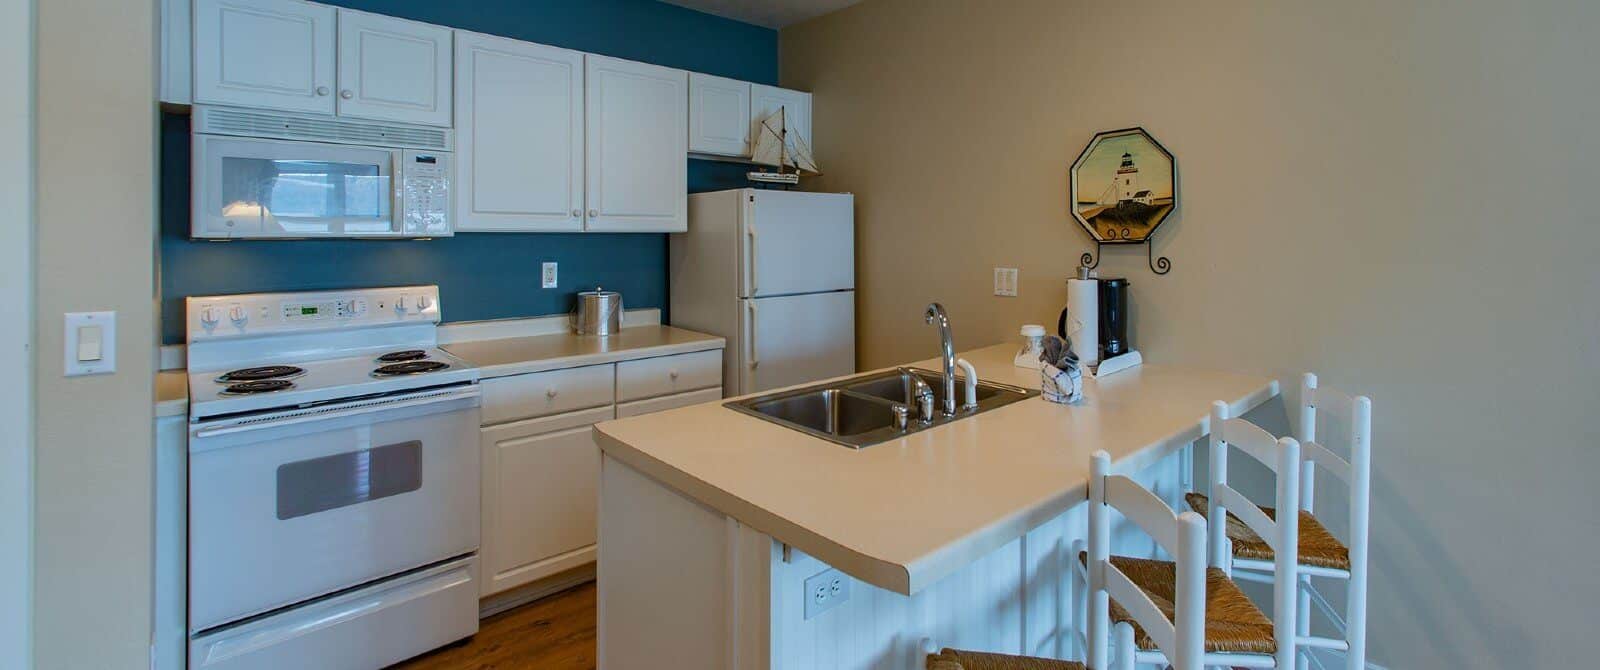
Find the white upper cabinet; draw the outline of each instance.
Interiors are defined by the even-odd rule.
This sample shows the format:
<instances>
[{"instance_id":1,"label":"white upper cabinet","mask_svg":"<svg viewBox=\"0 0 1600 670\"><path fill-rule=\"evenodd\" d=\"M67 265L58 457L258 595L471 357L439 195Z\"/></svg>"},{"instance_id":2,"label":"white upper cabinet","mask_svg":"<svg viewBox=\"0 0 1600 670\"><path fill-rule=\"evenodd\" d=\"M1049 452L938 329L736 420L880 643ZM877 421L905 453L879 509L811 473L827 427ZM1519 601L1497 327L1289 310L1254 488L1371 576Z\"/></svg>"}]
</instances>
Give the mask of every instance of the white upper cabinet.
<instances>
[{"instance_id":1,"label":"white upper cabinet","mask_svg":"<svg viewBox=\"0 0 1600 670\"><path fill-rule=\"evenodd\" d=\"M584 55L579 52L467 32L456 33L455 96L459 193L455 221L457 231L580 231L583 227L584 188Z\"/></svg>"},{"instance_id":2,"label":"white upper cabinet","mask_svg":"<svg viewBox=\"0 0 1600 670\"><path fill-rule=\"evenodd\" d=\"M768 116L774 113L781 107L785 109L785 119L787 127L799 133L812 151L812 156L816 155L815 139L812 133L811 93L758 84L751 84L751 105L750 138L756 137L760 122Z\"/></svg>"},{"instance_id":3,"label":"white upper cabinet","mask_svg":"<svg viewBox=\"0 0 1600 670\"><path fill-rule=\"evenodd\" d=\"M690 96L689 109L689 152L733 156L750 156L751 103L751 83L699 73L689 73Z\"/></svg>"},{"instance_id":4,"label":"white upper cabinet","mask_svg":"<svg viewBox=\"0 0 1600 670\"><path fill-rule=\"evenodd\" d=\"M586 203L586 230L605 232L682 232L687 230L687 138L688 76L681 70L588 54L586 58Z\"/></svg>"},{"instance_id":5,"label":"white upper cabinet","mask_svg":"<svg viewBox=\"0 0 1600 670\"><path fill-rule=\"evenodd\" d=\"M326 114L335 113L335 8L292 0L195 0L193 28L194 46L194 101Z\"/></svg>"},{"instance_id":6,"label":"white upper cabinet","mask_svg":"<svg viewBox=\"0 0 1600 670\"><path fill-rule=\"evenodd\" d=\"M338 12L338 115L350 117L441 126L451 126L452 30L444 27L340 8Z\"/></svg>"}]
</instances>

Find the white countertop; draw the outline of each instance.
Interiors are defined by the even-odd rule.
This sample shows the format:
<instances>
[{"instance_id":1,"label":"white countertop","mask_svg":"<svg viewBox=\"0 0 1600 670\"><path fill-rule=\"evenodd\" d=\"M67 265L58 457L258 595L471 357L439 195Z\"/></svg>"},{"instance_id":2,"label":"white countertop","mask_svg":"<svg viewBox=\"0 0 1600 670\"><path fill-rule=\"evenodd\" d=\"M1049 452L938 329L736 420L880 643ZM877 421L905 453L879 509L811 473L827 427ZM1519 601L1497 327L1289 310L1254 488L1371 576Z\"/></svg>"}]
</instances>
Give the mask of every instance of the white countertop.
<instances>
[{"instance_id":1,"label":"white countertop","mask_svg":"<svg viewBox=\"0 0 1600 670\"><path fill-rule=\"evenodd\" d=\"M861 450L853 450L711 403L602 423L594 430L605 453L697 500L868 583L909 595L1013 540L1086 499L1089 457L1098 448L1108 451L1120 469L1143 469L1206 434L1210 402L1224 399L1235 413L1243 413L1278 395L1275 379L1149 363L1099 380L1086 380L1085 401L1075 406L1054 404L1037 397ZM960 354L975 365L980 378L1037 389L1039 372L1012 366L1016 345L1005 344ZM916 362L917 368L938 369L936 360Z\"/></svg>"},{"instance_id":2,"label":"white countertop","mask_svg":"<svg viewBox=\"0 0 1600 670\"><path fill-rule=\"evenodd\" d=\"M156 418L184 415L188 413L188 379L186 370L179 369L162 371L157 374L156 381L156 395L155 414Z\"/></svg>"},{"instance_id":3,"label":"white countertop","mask_svg":"<svg viewBox=\"0 0 1600 670\"><path fill-rule=\"evenodd\" d=\"M626 327L614 335L603 339L592 336L581 336L566 332L460 342L440 346L448 352L479 367L483 378L487 378L643 358L724 348L724 338L657 324ZM188 382L186 369L174 369L157 373L155 417L183 415L188 412Z\"/></svg>"},{"instance_id":4,"label":"white countertop","mask_svg":"<svg viewBox=\"0 0 1600 670\"><path fill-rule=\"evenodd\" d=\"M576 335L569 332L445 344L440 347L480 368L482 378L487 378L565 368L600 364L625 360L724 348L723 338L663 325L646 325L625 328L606 338Z\"/></svg>"}]
</instances>

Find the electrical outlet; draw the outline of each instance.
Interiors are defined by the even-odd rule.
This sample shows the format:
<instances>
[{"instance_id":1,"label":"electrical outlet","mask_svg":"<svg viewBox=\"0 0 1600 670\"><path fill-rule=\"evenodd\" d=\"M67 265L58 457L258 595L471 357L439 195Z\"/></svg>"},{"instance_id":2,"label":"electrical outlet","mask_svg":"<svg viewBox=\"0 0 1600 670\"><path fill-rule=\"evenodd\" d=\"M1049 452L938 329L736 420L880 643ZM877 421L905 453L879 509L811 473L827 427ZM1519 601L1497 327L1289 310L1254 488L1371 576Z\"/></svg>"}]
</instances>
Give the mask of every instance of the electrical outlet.
<instances>
[{"instance_id":1,"label":"electrical outlet","mask_svg":"<svg viewBox=\"0 0 1600 670\"><path fill-rule=\"evenodd\" d=\"M544 262L542 265L542 288L557 288L558 267L557 262Z\"/></svg>"},{"instance_id":2,"label":"electrical outlet","mask_svg":"<svg viewBox=\"0 0 1600 670\"><path fill-rule=\"evenodd\" d=\"M994 269L994 295L999 296L1014 297L1018 296L1018 269L998 267Z\"/></svg>"},{"instance_id":3,"label":"electrical outlet","mask_svg":"<svg viewBox=\"0 0 1600 670\"><path fill-rule=\"evenodd\" d=\"M803 618L808 620L847 601L850 596L851 578L837 570L830 568L807 578L804 583L803 597L805 602Z\"/></svg>"}]
</instances>

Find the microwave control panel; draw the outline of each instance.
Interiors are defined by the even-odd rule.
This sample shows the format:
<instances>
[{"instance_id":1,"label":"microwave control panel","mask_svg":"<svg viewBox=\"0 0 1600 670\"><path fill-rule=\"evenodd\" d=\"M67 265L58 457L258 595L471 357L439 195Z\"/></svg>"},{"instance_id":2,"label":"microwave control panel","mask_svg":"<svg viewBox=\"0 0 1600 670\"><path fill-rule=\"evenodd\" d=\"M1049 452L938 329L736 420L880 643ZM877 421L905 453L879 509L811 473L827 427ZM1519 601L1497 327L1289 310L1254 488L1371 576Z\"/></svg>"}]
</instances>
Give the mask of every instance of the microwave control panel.
<instances>
[{"instance_id":1,"label":"microwave control panel","mask_svg":"<svg viewBox=\"0 0 1600 670\"><path fill-rule=\"evenodd\" d=\"M403 230L407 235L448 235L452 232L449 219L450 197L451 154L447 152L434 152L415 150L405 150L402 155L403 164L400 182L402 222Z\"/></svg>"}]
</instances>

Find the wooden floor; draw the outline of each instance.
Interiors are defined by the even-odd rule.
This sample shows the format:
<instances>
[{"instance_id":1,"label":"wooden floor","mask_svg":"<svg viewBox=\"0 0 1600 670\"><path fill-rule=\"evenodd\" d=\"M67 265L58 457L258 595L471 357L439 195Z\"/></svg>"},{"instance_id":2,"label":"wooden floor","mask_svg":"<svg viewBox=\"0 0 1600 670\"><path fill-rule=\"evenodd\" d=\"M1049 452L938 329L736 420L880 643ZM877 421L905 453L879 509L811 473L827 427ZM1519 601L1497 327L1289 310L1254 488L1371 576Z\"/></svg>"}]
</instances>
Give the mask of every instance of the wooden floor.
<instances>
[{"instance_id":1,"label":"wooden floor","mask_svg":"<svg viewBox=\"0 0 1600 670\"><path fill-rule=\"evenodd\" d=\"M480 621L480 632L468 640L392 666L389 670L451 670L592 669L596 667L596 587L591 582Z\"/></svg>"}]
</instances>

